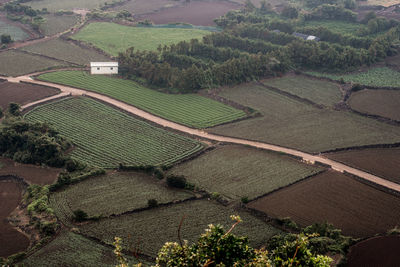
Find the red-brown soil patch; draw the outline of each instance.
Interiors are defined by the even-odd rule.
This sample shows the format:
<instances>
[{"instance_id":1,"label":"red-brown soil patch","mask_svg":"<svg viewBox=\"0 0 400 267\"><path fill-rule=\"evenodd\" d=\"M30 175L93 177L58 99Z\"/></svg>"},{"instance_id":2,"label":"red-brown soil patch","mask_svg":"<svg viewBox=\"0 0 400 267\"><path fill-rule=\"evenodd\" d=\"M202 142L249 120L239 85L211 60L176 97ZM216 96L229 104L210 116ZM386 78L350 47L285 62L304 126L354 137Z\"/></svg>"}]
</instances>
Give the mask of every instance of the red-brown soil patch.
<instances>
[{"instance_id":1,"label":"red-brown soil patch","mask_svg":"<svg viewBox=\"0 0 400 267\"><path fill-rule=\"evenodd\" d=\"M162 9L169 8L181 5L184 3L184 0L131 0L124 3L126 4L120 5L115 7L114 10L127 10L133 14L138 15L150 13L162 10Z\"/></svg>"},{"instance_id":2,"label":"red-brown soil patch","mask_svg":"<svg viewBox=\"0 0 400 267\"><path fill-rule=\"evenodd\" d=\"M352 267L395 267L399 266L400 244L400 236L386 236L384 237L375 237L358 243L350 249L348 256L347 266Z\"/></svg>"},{"instance_id":3,"label":"red-brown soil patch","mask_svg":"<svg viewBox=\"0 0 400 267\"><path fill-rule=\"evenodd\" d=\"M164 24L178 22L193 24L194 25L211 26L215 25L213 20L225 14L231 10L239 9L242 7L240 5L225 1L217 1L213 2L203 1L192 1L182 6L170 8L165 9L155 13L140 16L140 19L147 19L152 21L156 24Z\"/></svg>"},{"instance_id":4,"label":"red-brown soil patch","mask_svg":"<svg viewBox=\"0 0 400 267\"><path fill-rule=\"evenodd\" d=\"M0 245L0 257L6 257L13 254L26 249L29 245L29 240L26 236L15 229L8 223L6 219L9 215L19 204L21 200L22 194L22 188L20 184L16 182L12 181L0 181Z\"/></svg>"},{"instance_id":5,"label":"red-brown soil patch","mask_svg":"<svg viewBox=\"0 0 400 267\"><path fill-rule=\"evenodd\" d=\"M35 101L54 95L58 94L60 91L56 89L48 87L43 86L20 83L0 82L0 107L4 109L7 108L8 104L12 102L18 103L22 105Z\"/></svg>"},{"instance_id":6,"label":"red-brown soil patch","mask_svg":"<svg viewBox=\"0 0 400 267\"><path fill-rule=\"evenodd\" d=\"M366 171L384 178L393 182L400 183L400 148L376 148L374 149L352 150L333 153L325 154L325 156L336 161L342 162L346 164Z\"/></svg>"},{"instance_id":7,"label":"red-brown soil patch","mask_svg":"<svg viewBox=\"0 0 400 267\"><path fill-rule=\"evenodd\" d=\"M27 182L33 184L37 184L42 185L51 184L55 182L61 169L44 167L27 164L23 164L17 163L9 159L0 158L0 164L4 165L0 169L0 175L12 175L23 178Z\"/></svg>"},{"instance_id":8,"label":"red-brown soil patch","mask_svg":"<svg viewBox=\"0 0 400 267\"><path fill-rule=\"evenodd\" d=\"M306 226L316 222L327 222L342 230L345 235L349 235L355 237L366 237L385 232L393 228L400 223L400 198L376 189L340 173L332 171L327 172L285 188L250 203L249 207L263 212L272 217L280 218L289 217L302 226Z\"/></svg>"}]
</instances>

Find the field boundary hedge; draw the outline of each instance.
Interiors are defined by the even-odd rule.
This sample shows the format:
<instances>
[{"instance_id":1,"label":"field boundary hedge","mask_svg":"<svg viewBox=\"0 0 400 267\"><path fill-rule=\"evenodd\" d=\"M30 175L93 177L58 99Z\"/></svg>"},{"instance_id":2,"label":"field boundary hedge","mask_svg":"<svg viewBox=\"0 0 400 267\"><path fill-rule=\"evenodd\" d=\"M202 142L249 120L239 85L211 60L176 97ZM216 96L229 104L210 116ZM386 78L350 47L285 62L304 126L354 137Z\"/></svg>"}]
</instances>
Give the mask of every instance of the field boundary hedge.
<instances>
[{"instance_id":1,"label":"field boundary hedge","mask_svg":"<svg viewBox=\"0 0 400 267\"><path fill-rule=\"evenodd\" d=\"M29 185L25 180L25 179L17 175L17 174L10 173L5 175L0 175L0 181L13 181L19 183L25 187L28 187Z\"/></svg>"},{"instance_id":2,"label":"field boundary hedge","mask_svg":"<svg viewBox=\"0 0 400 267\"><path fill-rule=\"evenodd\" d=\"M344 151L359 150L367 149L372 148L393 148L400 147L400 142L396 142L398 143L384 144L379 144L365 145L357 146L342 148L338 148L321 152L321 154L328 153L340 152Z\"/></svg>"},{"instance_id":3,"label":"field boundary hedge","mask_svg":"<svg viewBox=\"0 0 400 267\"><path fill-rule=\"evenodd\" d=\"M387 123L393 125L400 126L400 120L396 120L392 119L382 116L374 114L366 113L358 111L354 109L346 102L346 106L347 106L349 110L361 116L367 117L368 118L377 120L381 122Z\"/></svg>"}]
</instances>

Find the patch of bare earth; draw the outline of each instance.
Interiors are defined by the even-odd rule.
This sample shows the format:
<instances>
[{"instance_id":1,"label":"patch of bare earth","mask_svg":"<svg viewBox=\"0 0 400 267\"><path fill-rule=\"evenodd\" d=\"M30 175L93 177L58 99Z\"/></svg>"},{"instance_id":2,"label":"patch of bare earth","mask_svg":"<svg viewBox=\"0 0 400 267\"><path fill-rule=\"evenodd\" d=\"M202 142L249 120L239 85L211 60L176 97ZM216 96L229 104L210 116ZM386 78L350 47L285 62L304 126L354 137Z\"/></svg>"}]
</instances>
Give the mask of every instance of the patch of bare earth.
<instances>
[{"instance_id":1,"label":"patch of bare earth","mask_svg":"<svg viewBox=\"0 0 400 267\"><path fill-rule=\"evenodd\" d=\"M382 237L375 237L358 243L351 248L347 258L347 266L352 267L383 267L381 266L390 267L395 267L399 266L400 244L400 236L386 236Z\"/></svg>"},{"instance_id":2,"label":"patch of bare earth","mask_svg":"<svg viewBox=\"0 0 400 267\"><path fill-rule=\"evenodd\" d=\"M0 82L0 107L3 109L7 108L8 104L12 102L18 103L22 105L35 101L54 95L58 94L60 91L56 89L48 87L28 84L20 83Z\"/></svg>"},{"instance_id":3,"label":"patch of bare earth","mask_svg":"<svg viewBox=\"0 0 400 267\"><path fill-rule=\"evenodd\" d=\"M233 10L240 9L241 5L226 1L216 1L212 2L204 1L192 1L182 6L175 7L164 9L158 12L145 15L138 17L141 19L147 19L152 21L156 24L164 24L177 22L193 24L194 25L211 26L215 25L213 20L227 13L228 11Z\"/></svg>"},{"instance_id":4,"label":"patch of bare earth","mask_svg":"<svg viewBox=\"0 0 400 267\"><path fill-rule=\"evenodd\" d=\"M291 217L296 223L302 226L306 226L316 222L327 222L342 230L345 235L349 235L355 237L367 237L372 236L378 233L383 233L399 224L400 218L400 198L362 183L352 178L340 173L332 171L328 171L324 173L285 188L250 203L249 207L263 212L272 217L279 218Z\"/></svg>"}]
</instances>

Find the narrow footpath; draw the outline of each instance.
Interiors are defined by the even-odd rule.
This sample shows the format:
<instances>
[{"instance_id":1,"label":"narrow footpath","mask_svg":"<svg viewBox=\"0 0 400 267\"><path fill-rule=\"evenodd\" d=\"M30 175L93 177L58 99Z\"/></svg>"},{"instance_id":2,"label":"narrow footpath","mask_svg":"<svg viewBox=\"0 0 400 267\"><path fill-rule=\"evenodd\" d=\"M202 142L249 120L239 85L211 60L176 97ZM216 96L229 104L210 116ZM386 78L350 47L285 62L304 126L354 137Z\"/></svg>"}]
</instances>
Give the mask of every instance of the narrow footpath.
<instances>
[{"instance_id":1,"label":"narrow footpath","mask_svg":"<svg viewBox=\"0 0 400 267\"><path fill-rule=\"evenodd\" d=\"M192 128L164 119L110 97L96 93L84 90L42 81L34 80L28 76L21 76L16 78L4 77L0 77L6 79L10 82L26 82L53 87L60 89L62 93L58 95L47 98L22 106L22 109L26 109L44 102L68 95L85 95L102 101L117 107L139 117L165 127L173 129L188 134L206 139L220 142L244 145L267 150L279 152L298 157L311 164L320 163L330 166L334 170L341 172L346 172L365 180L400 193L400 185L366 172L329 159L319 155L314 155L297 150L260 142L247 140L238 138L228 137L208 133L202 130Z\"/></svg>"}]
</instances>

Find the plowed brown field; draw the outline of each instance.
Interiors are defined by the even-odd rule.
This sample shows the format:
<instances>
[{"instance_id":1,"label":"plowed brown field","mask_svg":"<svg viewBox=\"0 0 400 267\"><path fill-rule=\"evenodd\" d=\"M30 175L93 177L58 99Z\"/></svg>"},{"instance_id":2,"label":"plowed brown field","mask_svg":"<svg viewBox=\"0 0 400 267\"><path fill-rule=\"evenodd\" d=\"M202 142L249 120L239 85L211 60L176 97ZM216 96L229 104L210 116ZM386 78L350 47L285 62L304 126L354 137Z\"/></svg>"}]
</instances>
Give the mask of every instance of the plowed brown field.
<instances>
[{"instance_id":1,"label":"plowed brown field","mask_svg":"<svg viewBox=\"0 0 400 267\"><path fill-rule=\"evenodd\" d=\"M325 156L336 161L342 162L353 167L364 170L396 183L400 183L400 148L378 148L374 149L353 150L333 153L325 154Z\"/></svg>"},{"instance_id":2,"label":"plowed brown field","mask_svg":"<svg viewBox=\"0 0 400 267\"><path fill-rule=\"evenodd\" d=\"M331 223L336 227L342 230L345 235L349 235L355 237L366 237L385 232L399 224L400 220L400 198L384 192L359 182L338 172L329 171L322 174L283 189L250 203L248 206L263 212L270 216L280 218L289 217L302 226L310 225L315 222L327 222Z\"/></svg>"},{"instance_id":3,"label":"plowed brown field","mask_svg":"<svg viewBox=\"0 0 400 267\"><path fill-rule=\"evenodd\" d=\"M0 82L0 108L5 109L9 103L13 102L21 104L21 105L29 103L49 96L58 94L60 92L59 90L43 86L33 85L21 83Z\"/></svg>"},{"instance_id":4,"label":"plowed brown field","mask_svg":"<svg viewBox=\"0 0 400 267\"><path fill-rule=\"evenodd\" d=\"M6 219L9 215L18 205L21 200L21 196L22 190L21 186L17 182L9 181L0 181L0 244L0 257L6 257L13 254L26 249L29 245L29 240L26 236L19 232L15 229L8 223Z\"/></svg>"},{"instance_id":5,"label":"plowed brown field","mask_svg":"<svg viewBox=\"0 0 400 267\"><path fill-rule=\"evenodd\" d=\"M240 5L225 1L205 2L207 1L193 1L183 6L174 7L165 9L158 12L140 16L141 19L147 19L152 21L156 24L164 24L176 22L180 22L192 24L194 25L211 26L215 25L213 20L225 14L231 10L239 9L242 7Z\"/></svg>"},{"instance_id":6,"label":"plowed brown field","mask_svg":"<svg viewBox=\"0 0 400 267\"><path fill-rule=\"evenodd\" d=\"M24 164L16 163L9 159L0 158L0 164L4 166L0 168L0 175L14 175L22 178L29 183L43 185L47 184L51 184L55 182L61 169L53 168L42 167L28 164Z\"/></svg>"},{"instance_id":7,"label":"plowed brown field","mask_svg":"<svg viewBox=\"0 0 400 267\"><path fill-rule=\"evenodd\" d=\"M347 266L350 267L395 267L399 266L400 244L400 236L386 236L384 237L375 237L361 242L352 247L348 256Z\"/></svg>"}]
</instances>

